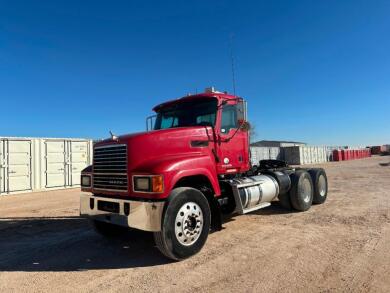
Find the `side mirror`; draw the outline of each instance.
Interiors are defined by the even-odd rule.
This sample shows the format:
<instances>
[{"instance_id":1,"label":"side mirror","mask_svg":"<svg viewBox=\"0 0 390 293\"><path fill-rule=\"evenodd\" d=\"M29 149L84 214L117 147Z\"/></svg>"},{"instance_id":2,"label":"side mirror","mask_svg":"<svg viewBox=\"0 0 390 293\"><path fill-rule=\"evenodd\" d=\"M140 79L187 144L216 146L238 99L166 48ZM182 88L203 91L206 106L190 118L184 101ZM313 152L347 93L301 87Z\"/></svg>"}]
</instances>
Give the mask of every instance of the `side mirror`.
<instances>
[{"instance_id":1,"label":"side mirror","mask_svg":"<svg viewBox=\"0 0 390 293\"><path fill-rule=\"evenodd\" d=\"M249 131L251 127L249 122L247 121L239 121L240 129L243 131Z\"/></svg>"}]
</instances>

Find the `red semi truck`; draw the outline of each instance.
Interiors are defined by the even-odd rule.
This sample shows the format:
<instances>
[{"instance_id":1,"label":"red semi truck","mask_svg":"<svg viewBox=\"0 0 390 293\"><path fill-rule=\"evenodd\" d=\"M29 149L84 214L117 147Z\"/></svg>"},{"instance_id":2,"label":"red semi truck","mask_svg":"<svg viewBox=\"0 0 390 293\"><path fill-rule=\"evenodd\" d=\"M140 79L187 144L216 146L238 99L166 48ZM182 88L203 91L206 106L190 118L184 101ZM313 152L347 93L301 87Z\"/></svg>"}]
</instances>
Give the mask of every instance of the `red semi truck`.
<instances>
[{"instance_id":1,"label":"red semi truck","mask_svg":"<svg viewBox=\"0 0 390 293\"><path fill-rule=\"evenodd\" d=\"M200 94L190 95L154 106L155 116L147 118L147 132L112 137L95 144L93 154L93 164L85 169L81 175L82 192L80 202L80 215L89 218L98 232L106 236L118 233L125 227L153 232L157 247L167 257L174 260L184 259L198 253L206 242L210 230L220 230L222 226L222 216L226 214L244 214L270 205L271 201L278 199L283 207L300 211L307 211L313 203L319 204L325 202L327 195L327 178L324 169L306 169L289 167L286 163L276 160L263 160L257 165L251 165L250 156L249 134L250 128L247 121L246 102L240 97L216 91L211 88Z\"/></svg>"}]
</instances>

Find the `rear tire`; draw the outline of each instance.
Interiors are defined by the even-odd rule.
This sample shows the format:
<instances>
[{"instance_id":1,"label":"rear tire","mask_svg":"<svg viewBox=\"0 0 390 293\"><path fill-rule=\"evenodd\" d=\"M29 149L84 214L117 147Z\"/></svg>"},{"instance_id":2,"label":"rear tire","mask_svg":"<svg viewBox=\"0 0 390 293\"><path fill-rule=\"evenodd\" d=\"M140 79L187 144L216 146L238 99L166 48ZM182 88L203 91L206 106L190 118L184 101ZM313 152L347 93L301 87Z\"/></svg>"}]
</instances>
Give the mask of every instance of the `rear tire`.
<instances>
[{"instance_id":1,"label":"rear tire","mask_svg":"<svg viewBox=\"0 0 390 293\"><path fill-rule=\"evenodd\" d=\"M314 190L313 199L313 204L321 204L325 202L327 198L328 189L328 185L327 176L324 169L320 168L312 168L314 169L309 169L308 172L312 178Z\"/></svg>"},{"instance_id":2,"label":"rear tire","mask_svg":"<svg viewBox=\"0 0 390 293\"><path fill-rule=\"evenodd\" d=\"M124 233L126 229L126 228L120 226L105 222L94 220L92 220L92 224L96 232L106 237L116 237Z\"/></svg>"},{"instance_id":3,"label":"rear tire","mask_svg":"<svg viewBox=\"0 0 390 293\"><path fill-rule=\"evenodd\" d=\"M154 237L156 245L163 255L173 260L182 260L198 253L204 245L208 237L211 221L211 214L209 204L203 193L196 189L187 187L180 187L173 190L167 202L163 217L162 226L162 230L158 232L154 232Z\"/></svg>"},{"instance_id":4,"label":"rear tire","mask_svg":"<svg viewBox=\"0 0 390 293\"><path fill-rule=\"evenodd\" d=\"M291 201L292 206L295 210L300 211L307 211L311 207L313 199L313 183L310 175L307 171L303 170L297 170L295 173L291 174L291 179L292 185L289 193Z\"/></svg>"}]
</instances>

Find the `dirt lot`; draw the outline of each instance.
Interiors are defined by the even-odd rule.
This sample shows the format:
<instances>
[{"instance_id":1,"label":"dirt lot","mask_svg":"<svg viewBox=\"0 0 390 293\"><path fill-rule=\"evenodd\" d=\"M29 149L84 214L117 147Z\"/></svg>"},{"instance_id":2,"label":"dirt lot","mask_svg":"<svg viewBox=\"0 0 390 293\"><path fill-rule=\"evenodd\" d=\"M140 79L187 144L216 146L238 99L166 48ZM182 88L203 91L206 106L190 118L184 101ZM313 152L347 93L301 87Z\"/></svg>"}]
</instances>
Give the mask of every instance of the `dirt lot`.
<instances>
[{"instance_id":1,"label":"dirt lot","mask_svg":"<svg viewBox=\"0 0 390 293\"><path fill-rule=\"evenodd\" d=\"M0 197L0 291L113 291L118 292L141 291L195 291L212 292L227 291L231 292L290 291L317 291L390 292L390 166L381 166L380 163L390 162L390 157L375 157L367 159L323 165L328 174L330 186L328 201L323 205L313 206L308 212L300 213L286 212L275 202L272 206L251 214L229 219L224 225L224 230L211 234L203 250L194 257L179 263L170 262L163 258L154 246L150 233L132 231L120 239L110 240L102 238L93 231L86 220L78 218L78 190L73 190L6 196Z\"/></svg>"}]
</instances>

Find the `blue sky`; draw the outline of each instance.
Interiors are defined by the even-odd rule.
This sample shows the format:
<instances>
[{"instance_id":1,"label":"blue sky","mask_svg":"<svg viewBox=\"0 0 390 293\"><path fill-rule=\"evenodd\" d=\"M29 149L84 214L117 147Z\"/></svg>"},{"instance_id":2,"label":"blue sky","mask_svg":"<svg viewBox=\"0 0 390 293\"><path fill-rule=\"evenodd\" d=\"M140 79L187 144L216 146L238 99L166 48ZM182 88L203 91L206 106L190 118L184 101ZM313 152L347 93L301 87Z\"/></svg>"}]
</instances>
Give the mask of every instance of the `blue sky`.
<instances>
[{"instance_id":1,"label":"blue sky","mask_svg":"<svg viewBox=\"0 0 390 293\"><path fill-rule=\"evenodd\" d=\"M345 145L360 145L390 143L390 1L191 1L0 1L0 136L86 137L95 138L107 137L109 128L119 134L145 130L145 116L151 115L151 108L157 103L203 89L211 84L220 90L232 91L229 39L233 36L237 86L237 93L248 100L250 121L255 124L258 139L280 139L304 141L312 144Z\"/></svg>"}]
</instances>

